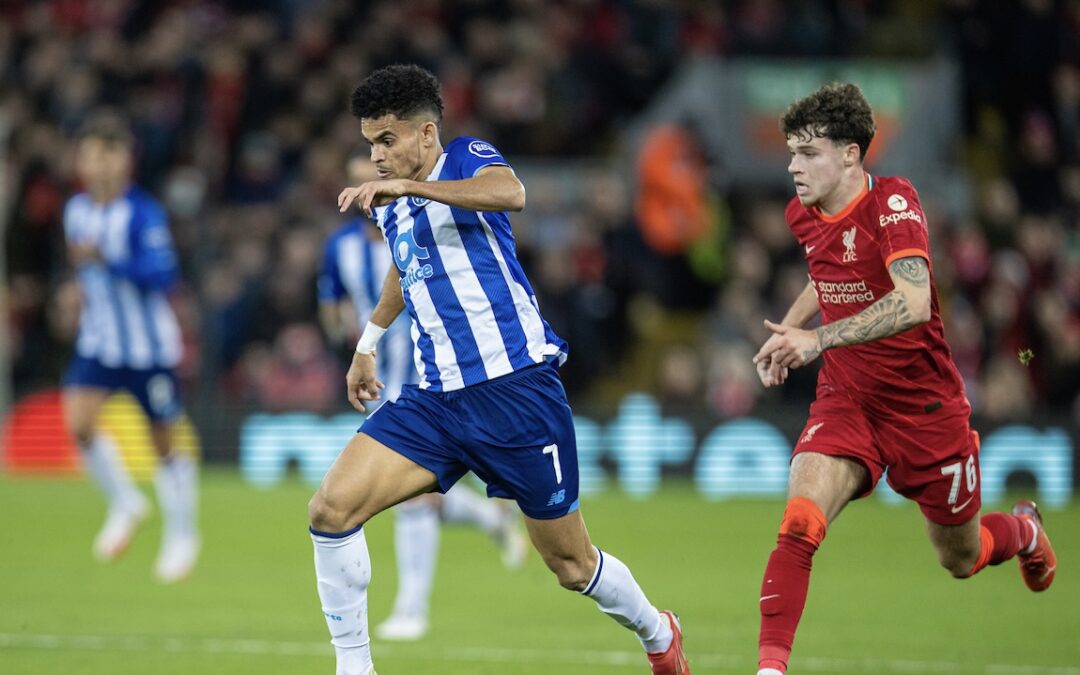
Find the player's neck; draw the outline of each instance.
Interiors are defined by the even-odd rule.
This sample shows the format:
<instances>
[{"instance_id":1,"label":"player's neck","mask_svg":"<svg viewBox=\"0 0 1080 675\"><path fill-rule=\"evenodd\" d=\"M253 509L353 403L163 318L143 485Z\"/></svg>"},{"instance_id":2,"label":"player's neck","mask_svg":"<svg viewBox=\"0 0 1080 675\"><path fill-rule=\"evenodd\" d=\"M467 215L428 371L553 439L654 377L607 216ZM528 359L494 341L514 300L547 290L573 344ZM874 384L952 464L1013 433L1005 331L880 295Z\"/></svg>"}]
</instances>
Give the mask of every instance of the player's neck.
<instances>
[{"instance_id":1,"label":"player's neck","mask_svg":"<svg viewBox=\"0 0 1080 675\"><path fill-rule=\"evenodd\" d=\"M429 156L412 180L425 181L434 169L443 153L443 149L441 141L437 140L432 147Z\"/></svg>"},{"instance_id":2,"label":"player's neck","mask_svg":"<svg viewBox=\"0 0 1080 675\"><path fill-rule=\"evenodd\" d=\"M867 188L866 174L861 167L846 173L834 191L817 205L818 211L827 216L833 216L843 211L863 193Z\"/></svg>"}]
</instances>

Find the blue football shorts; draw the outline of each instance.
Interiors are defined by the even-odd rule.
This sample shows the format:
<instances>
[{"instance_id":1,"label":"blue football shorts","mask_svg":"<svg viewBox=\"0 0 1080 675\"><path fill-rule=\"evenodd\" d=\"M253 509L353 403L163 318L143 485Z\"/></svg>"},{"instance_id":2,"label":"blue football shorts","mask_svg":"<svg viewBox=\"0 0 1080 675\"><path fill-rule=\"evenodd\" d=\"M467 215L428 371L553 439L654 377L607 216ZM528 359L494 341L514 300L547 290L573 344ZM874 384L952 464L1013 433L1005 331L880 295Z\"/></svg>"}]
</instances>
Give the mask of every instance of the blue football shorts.
<instances>
[{"instance_id":1,"label":"blue football shorts","mask_svg":"<svg viewBox=\"0 0 1080 675\"><path fill-rule=\"evenodd\" d=\"M514 499L527 517L552 520L577 510L579 485L576 442L571 410L555 367L544 362L467 388L446 392L432 392L407 384L396 401L387 401L368 417L358 430L436 474L439 492L446 492L470 469L487 484L487 496Z\"/></svg>"},{"instance_id":2,"label":"blue football shorts","mask_svg":"<svg viewBox=\"0 0 1080 675\"><path fill-rule=\"evenodd\" d=\"M68 368L62 382L62 387L89 387L106 389L110 391L126 390L136 399L150 420L155 423L174 421L182 411L178 382L173 369L156 367L147 369L135 369L126 367L114 368L103 365L98 360L77 355Z\"/></svg>"}]
</instances>

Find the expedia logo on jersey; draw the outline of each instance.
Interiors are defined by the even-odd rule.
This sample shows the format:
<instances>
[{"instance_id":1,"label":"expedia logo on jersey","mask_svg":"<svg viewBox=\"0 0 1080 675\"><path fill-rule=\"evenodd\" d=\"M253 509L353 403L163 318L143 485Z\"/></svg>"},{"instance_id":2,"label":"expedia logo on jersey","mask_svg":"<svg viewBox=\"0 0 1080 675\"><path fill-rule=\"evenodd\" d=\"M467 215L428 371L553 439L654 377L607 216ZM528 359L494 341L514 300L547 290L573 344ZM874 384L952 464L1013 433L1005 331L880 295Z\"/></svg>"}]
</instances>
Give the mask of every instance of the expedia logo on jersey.
<instances>
[{"instance_id":1,"label":"expedia logo on jersey","mask_svg":"<svg viewBox=\"0 0 1080 675\"><path fill-rule=\"evenodd\" d=\"M882 213L879 217L879 223L880 227L884 227L888 225L897 223L902 220L913 220L922 224L922 216L913 210L908 208L909 204L908 200L900 194L893 194L886 200L886 204L892 209L893 213L886 215Z\"/></svg>"},{"instance_id":2,"label":"expedia logo on jersey","mask_svg":"<svg viewBox=\"0 0 1080 675\"><path fill-rule=\"evenodd\" d=\"M843 304L873 302L875 298L873 291L869 289L865 280L860 280L856 282L828 282L811 280L820 303Z\"/></svg>"},{"instance_id":3,"label":"expedia logo on jersey","mask_svg":"<svg viewBox=\"0 0 1080 675\"><path fill-rule=\"evenodd\" d=\"M888 214L881 214L879 217L879 225L882 227L897 223L902 220L913 220L922 224L922 218L918 213L910 209L905 211Z\"/></svg>"},{"instance_id":4,"label":"expedia logo on jersey","mask_svg":"<svg viewBox=\"0 0 1080 675\"><path fill-rule=\"evenodd\" d=\"M412 229L403 232L399 232L392 247L395 264L405 275L399 280L403 291L420 281L433 277L433 268L431 264L413 265L416 261L429 259L430 255L427 248L419 245L415 240Z\"/></svg>"}]
</instances>

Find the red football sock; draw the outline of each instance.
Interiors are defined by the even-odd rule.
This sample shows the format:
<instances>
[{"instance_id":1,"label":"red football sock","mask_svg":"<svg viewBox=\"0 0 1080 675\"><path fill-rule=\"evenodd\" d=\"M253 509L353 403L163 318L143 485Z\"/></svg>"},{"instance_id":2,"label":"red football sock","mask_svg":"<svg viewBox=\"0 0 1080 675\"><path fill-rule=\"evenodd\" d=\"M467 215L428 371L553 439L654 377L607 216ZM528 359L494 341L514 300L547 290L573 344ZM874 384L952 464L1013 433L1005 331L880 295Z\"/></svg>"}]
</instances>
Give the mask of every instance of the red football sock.
<instances>
[{"instance_id":1,"label":"red football sock","mask_svg":"<svg viewBox=\"0 0 1080 675\"><path fill-rule=\"evenodd\" d=\"M797 627L806 602L813 556L825 534L826 521L819 508L809 500L797 497L789 505L784 517L776 549L771 554L765 570L760 599L761 623L759 639L759 668L773 668L785 673Z\"/></svg>"},{"instance_id":2,"label":"red football sock","mask_svg":"<svg viewBox=\"0 0 1080 675\"><path fill-rule=\"evenodd\" d=\"M980 538L981 548L980 555L969 577L988 565L997 565L1010 559L1026 548L1030 544L1033 533L1030 525L1015 515L1004 513L988 513L980 519Z\"/></svg>"}]
</instances>

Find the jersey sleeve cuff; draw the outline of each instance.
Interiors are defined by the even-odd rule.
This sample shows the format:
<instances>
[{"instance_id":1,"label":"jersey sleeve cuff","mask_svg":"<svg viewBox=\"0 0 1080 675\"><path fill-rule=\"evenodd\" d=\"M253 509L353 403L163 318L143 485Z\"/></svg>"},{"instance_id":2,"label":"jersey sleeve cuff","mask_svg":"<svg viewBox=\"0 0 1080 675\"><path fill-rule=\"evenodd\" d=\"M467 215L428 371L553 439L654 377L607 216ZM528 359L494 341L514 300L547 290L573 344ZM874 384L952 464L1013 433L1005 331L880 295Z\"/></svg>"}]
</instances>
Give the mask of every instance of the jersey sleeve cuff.
<instances>
[{"instance_id":1,"label":"jersey sleeve cuff","mask_svg":"<svg viewBox=\"0 0 1080 675\"><path fill-rule=\"evenodd\" d=\"M921 257L927 260L928 264L930 260L929 254L924 250L917 248L906 248L894 252L886 258L885 263L887 269L895 260L908 257Z\"/></svg>"},{"instance_id":2,"label":"jersey sleeve cuff","mask_svg":"<svg viewBox=\"0 0 1080 675\"><path fill-rule=\"evenodd\" d=\"M503 166L509 168L513 174L513 170L511 166L503 161L495 161L488 163L484 164L478 167L473 171L472 176L474 178L483 170L490 167L495 166Z\"/></svg>"}]
</instances>

